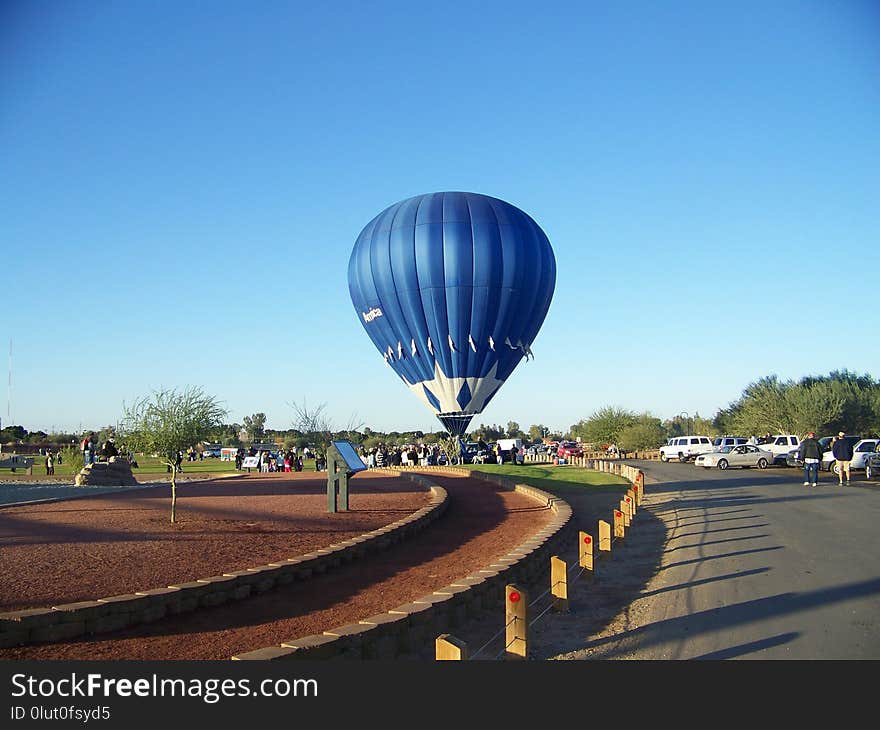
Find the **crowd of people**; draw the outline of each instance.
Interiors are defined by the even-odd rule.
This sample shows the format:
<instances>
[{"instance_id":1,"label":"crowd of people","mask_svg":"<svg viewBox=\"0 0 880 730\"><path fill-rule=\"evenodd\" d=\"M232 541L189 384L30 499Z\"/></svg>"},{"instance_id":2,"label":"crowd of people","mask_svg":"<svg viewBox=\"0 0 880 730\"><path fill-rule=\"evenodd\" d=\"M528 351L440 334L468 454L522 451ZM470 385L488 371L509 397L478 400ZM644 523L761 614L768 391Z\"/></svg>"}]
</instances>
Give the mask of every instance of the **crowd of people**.
<instances>
[{"instance_id":1,"label":"crowd of people","mask_svg":"<svg viewBox=\"0 0 880 730\"><path fill-rule=\"evenodd\" d=\"M235 456L235 464L236 470L255 470L262 473L279 472L289 473L303 471L304 461L313 458L316 471L326 470L326 458L319 452L312 452L308 447L304 447L301 454L296 447L291 447L285 450L272 451L251 446L248 450L242 447L237 449Z\"/></svg>"},{"instance_id":2,"label":"crowd of people","mask_svg":"<svg viewBox=\"0 0 880 730\"><path fill-rule=\"evenodd\" d=\"M370 449L361 448L360 456L368 468L375 468L405 466L429 466L442 465L446 464L446 459L438 445L420 444L416 445L398 446L381 444Z\"/></svg>"}]
</instances>

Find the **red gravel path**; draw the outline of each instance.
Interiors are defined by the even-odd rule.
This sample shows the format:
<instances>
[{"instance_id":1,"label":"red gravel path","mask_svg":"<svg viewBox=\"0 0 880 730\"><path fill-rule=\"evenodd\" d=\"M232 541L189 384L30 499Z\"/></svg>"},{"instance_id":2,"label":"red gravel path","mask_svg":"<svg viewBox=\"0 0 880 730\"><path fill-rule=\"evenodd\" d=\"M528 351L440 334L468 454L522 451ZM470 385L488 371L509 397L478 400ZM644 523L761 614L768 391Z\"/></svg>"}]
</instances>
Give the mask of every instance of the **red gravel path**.
<instances>
[{"instance_id":1,"label":"red gravel path","mask_svg":"<svg viewBox=\"0 0 880 730\"><path fill-rule=\"evenodd\" d=\"M170 524L170 485L75 500L0 509L0 612L101 598L183 582L292 557L382 527L428 504L429 496L422 488L407 480L374 473L360 475L351 482L349 512L332 514L327 511L326 477L302 472L283 476L255 474L231 479L178 484L177 520Z\"/></svg>"},{"instance_id":2,"label":"red gravel path","mask_svg":"<svg viewBox=\"0 0 880 730\"><path fill-rule=\"evenodd\" d=\"M362 473L352 483L349 513L326 513L326 481L303 475L248 478L191 485L179 502L180 526L168 525L168 488L158 488L156 494L133 492L67 503L0 511L0 579L4 605L46 604L36 596L63 595L67 601L99 597L211 575L301 554L387 524L427 503L427 496L406 480ZM247 600L83 640L0 649L0 659L227 659L232 655L350 623L409 602L490 563L546 524L551 513L530 499L474 479L432 474L432 479L448 490L450 503L445 514L422 533L383 553L372 555L303 582L294 583ZM9 569L6 549L16 550L18 564L29 568ZM64 557L65 567L56 567L48 554ZM20 588L6 595L12 576Z\"/></svg>"}]
</instances>

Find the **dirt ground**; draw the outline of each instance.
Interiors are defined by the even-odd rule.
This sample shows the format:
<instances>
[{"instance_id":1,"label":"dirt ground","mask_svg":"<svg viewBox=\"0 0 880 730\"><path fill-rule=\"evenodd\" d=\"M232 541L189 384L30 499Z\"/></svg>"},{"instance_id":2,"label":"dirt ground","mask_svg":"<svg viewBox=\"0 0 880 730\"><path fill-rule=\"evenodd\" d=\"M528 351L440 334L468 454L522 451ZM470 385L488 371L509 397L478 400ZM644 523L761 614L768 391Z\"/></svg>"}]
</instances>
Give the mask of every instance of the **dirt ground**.
<instances>
[{"instance_id":1,"label":"dirt ground","mask_svg":"<svg viewBox=\"0 0 880 730\"><path fill-rule=\"evenodd\" d=\"M178 523L171 525L168 486L63 502L0 509L0 611L98 598L167 585L292 557L358 535L394 521L428 503L428 494L407 480L373 473L358 474L351 483L349 512L326 512L326 475L298 474L258 475L185 485L179 489ZM117 632L58 643L1 649L0 659L227 659L235 654L321 631L386 611L446 585L486 565L519 544L547 523L552 513L529 498L467 477L432 474L433 480L448 490L450 503L444 515L422 533L389 550L359 560L301 583L294 583L250 599Z\"/></svg>"}]
</instances>

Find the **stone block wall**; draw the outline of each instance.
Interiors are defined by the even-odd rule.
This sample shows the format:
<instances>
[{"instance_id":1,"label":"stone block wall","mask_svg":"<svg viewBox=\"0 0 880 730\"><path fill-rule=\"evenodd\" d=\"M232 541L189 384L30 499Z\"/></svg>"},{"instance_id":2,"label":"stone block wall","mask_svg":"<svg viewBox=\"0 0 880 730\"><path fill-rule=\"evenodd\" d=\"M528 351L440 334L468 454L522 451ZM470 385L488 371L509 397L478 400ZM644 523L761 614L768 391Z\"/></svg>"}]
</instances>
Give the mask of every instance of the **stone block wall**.
<instances>
[{"instance_id":1,"label":"stone block wall","mask_svg":"<svg viewBox=\"0 0 880 730\"><path fill-rule=\"evenodd\" d=\"M416 474L406 476L431 492L430 504L407 516L381 528L310 553L252 568L134 593L48 607L0 613L0 647L49 642L112 631L139 624L158 620L167 615L197 611L235 600L242 600L295 580L304 580L370 553L385 549L423 530L444 513L448 503L446 490L430 483L427 478Z\"/></svg>"},{"instance_id":2,"label":"stone block wall","mask_svg":"<svg viewBox=\"0 0 880 730\"><path fill-rule=\"evenodd\" d=\"M232 656L233 660L390 659L415 651L433 641L439 634L453 630L479 614L486 608L502 604L506 584L521 582L527 584L547 572L550 557L573 537L572 510L565 501L543 490L497 475L487 474L458 467L417 467L422 471L472 476L521 493L548 507L553 513L550 523L529 537L507 554L496 558L493 563L438 590L390 610L355 623L330 629L322 633L288 640L277 646L266 647Z\"/></svg>"}]
</instances>

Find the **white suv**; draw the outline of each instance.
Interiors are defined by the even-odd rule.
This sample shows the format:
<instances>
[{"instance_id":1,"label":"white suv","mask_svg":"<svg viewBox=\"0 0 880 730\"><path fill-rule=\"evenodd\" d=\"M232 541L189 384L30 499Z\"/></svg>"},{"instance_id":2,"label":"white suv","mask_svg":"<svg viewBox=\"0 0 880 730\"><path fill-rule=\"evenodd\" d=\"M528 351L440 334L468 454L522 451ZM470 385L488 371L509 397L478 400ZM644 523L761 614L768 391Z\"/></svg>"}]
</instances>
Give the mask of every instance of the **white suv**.
<instances>
[{"instance_id":1,"label":"white suv","mask_svg":"<svg viewBox=\"0 0 880 730\"><path fill-rule=\"evenodd\" d=\"M684 437L677 437L669 439L667 444L660 448L660 457L661 461L666 462L672 459L676 459L682 463L694 459L700 454L712 451L713 447L712 440L706 436L686 436Z\"/></svg>"}]
</instances>

